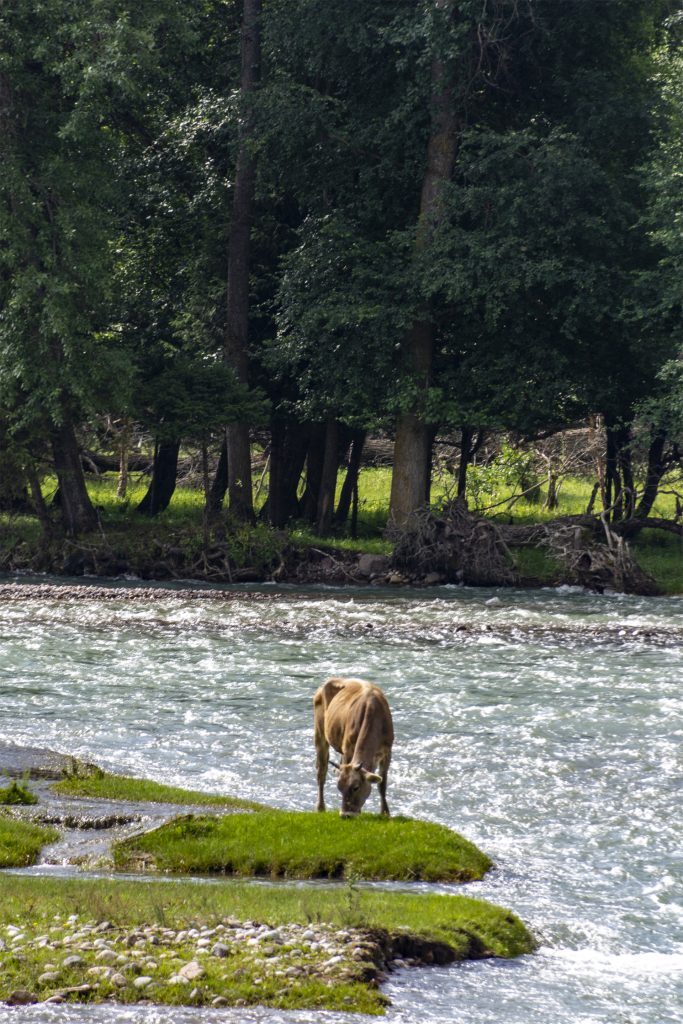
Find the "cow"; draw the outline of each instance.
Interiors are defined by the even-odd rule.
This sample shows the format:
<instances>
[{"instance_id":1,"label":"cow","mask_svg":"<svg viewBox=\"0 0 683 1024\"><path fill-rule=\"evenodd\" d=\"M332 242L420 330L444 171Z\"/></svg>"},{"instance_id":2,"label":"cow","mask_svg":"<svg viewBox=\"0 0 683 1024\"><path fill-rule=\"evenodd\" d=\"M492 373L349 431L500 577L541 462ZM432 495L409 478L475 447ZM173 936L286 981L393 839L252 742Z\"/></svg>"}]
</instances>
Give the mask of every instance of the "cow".
<instances>
[{"instance_id":1,"label":"cow","mask_svg":"<svg viewBox=\"0 0 683 1024\"><path fill-rule=\"evenodd\" d=\"M381 803L381 814L390 816L386 796L387 778L394 736L391 712L383 692L371 682L350 678L330 678L314 694L314 733L316 750L318 793L317 811L325 811L324 788L327 775L330 745L341 754L341 764L331 762L338 774L337 785L342 797L341 816L346 818L358 816L370 793L372 783L378 784Z\"/></svg>"}]
</instances>

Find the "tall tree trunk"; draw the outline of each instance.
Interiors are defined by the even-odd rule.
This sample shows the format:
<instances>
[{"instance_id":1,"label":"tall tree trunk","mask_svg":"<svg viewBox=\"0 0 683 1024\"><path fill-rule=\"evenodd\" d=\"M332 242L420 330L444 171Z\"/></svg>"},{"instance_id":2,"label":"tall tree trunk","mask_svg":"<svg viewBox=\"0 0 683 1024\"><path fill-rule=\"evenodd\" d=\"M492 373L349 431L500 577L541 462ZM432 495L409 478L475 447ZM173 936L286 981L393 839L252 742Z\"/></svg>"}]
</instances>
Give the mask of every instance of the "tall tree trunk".
<instances>
[{"instance_id":1,"label":"tall tree trunk","mask_svg":"<svg viewBox=\"0 0 683 1024\"><path fill-rule=\"evenodd\" d=\"M621 474L622 486L622 512L625 519L632 518L635 507L635 485L633 475L631 445L631 432L629 427L622 427L617 434L617 444L618 466Z\"/></svg>"},{"instance_id":2,"label":"tall tree trunk","mask_svg":"<svg viewBox=\"0 0 683 1024\"><path fill-rule=\"evenodd\" d=\"M430 430L424 416L424 404L431 377L434 342L434 327L428 309L417 318L407 333L402 346L402 358L405 369L415 382L418 396L413 407L398 418L396 430L389 519L394 525L403 526L411 514L425 504L425 498L429 491ZM415 256L419 257L428 250L441 219L444 187L451 179L456 156L458 131L451 71L443 59L435 55L431 69L432 117L427 156L427 165L422 187L419 219L415 244ZM436 6L443 9L454 8L454 0L436 0Z\"/></svg>"},{"instance_id":3,"label":"tall tree trunk","mask_svg":"<svg viewBox=\"0 0 683 1024\"><path fill-rule=\"evenodd\" d=\"M241 56L241 97L243 116L236 172L228 250L227 311L225 346L226 359L242 383L248 384L248 345L250 244L255 188L256 164L252 146L254 127L252 104L260 73L260 25L261 0L243 0ZM249 428L247 423L236 423L227 427L229 508L234 515L250 521L254 519Z\"/></svg>"},{"instance_id":4,"label":"tall tree trunk","mask_svg":"<svg viewBox=\"0 0 683 1024\"><path fill-rule=\"evenodd\" d=\"M661 480L666 470L666 464L664 458L664 452L666 441L666 433L660 429L655 434L651 441L648 452L648 462L644 489L635 514L636 519L645 519L650 515L656 499Z\"/></svg>"},{"instance_id":5,"label":"tall tree trunk","mask_svg":"<svg viewBox=\"0 0 683 1024\"><path fill-rule=\"evenodd\" d=\"M98 524L98 519L87 492L82 466L80 449L72 422L67 409L62 409L62 422L58 425L53 426L51 440L55 469L58 481L60 500L59 507L65 531L71 537L94 530Z\"/></svg>"},{"instance_id":6,"label":"tall tree trunk","mask_svg":"<svg viewBox=\"0 0 683 1024\"><path fill-rule=\"evenodd\" d=\"M52 537L53 531L52 523L48 509L42 493L41 487L37 472L32 466L27 469L27 475L32 499L36 515L40 523L43 537L47 541Z\"/></svg>"},{"instance_id":7,"label":"tall tree trunk","mask_svg":"<svg viewBox=\"0 0 683 1024\"><path fill-rule=\"evenodd\" d=\"M156 447L152 472L152 476L148 490L138 506L136 511L151 516L155 516L167 508L176 487L178 458L180 443L180 439L167 442L158 443Z\"/></svg>"},{"instance_id":8,"label":"tall tree trunk","mask_svg":"<svg viewBox=\"0 0 683 1024\"><path fill-rule=\"evenodd\" d=\"M339 459L339 425L334 416L330 416L326 422L323 465L322 470L316 521L318 534L324 536L329 533L334 513L334 507Z\"/></svg>"},{"instance_id":9,"label":"tall tree trunk","mask_svg":"<svg viewBox=\"0 0 683 1024\"><path fill-rule=\"evenodd\" d=\"M277 529L283 527L299 514L299 502L297 496L297 491L306 458L309 430L306 426L293 421L289 422L274 417L271 424L271 447L269 489L267 504L268 522Z\"/></svg>"},{"instance_id":10,"label":"tall tree trunk","mask_svg":"<svg viewBox=\"0 0 683 1024\"><path fill-rule=\"evenodd\" d=\"M318 503L321 487L325 449L326 429L324 424L319 423L311 425L306 462L306 486L301 500L302 514L303 518L312 523L316 523L318 510Z\"/></svg>"},{"instance_id":11,"label":"tall tree trunk","mask_svg":"<svg viewBox=\"0 0 683 1024\"><path fill-rule=\"evenodd\" d=\"M343 525L348 519L354 496L357 492L362 455L367 432L363 430L354 430L353 434L347 470L341 490L338 504L334 517L336 523Z\"/></svg>"},{"instance_id":12,"label":"tall tree trunk","mask_svg":"<svg viewBox=\"0 0 683 1024\"><path fill-rule=\"evenodd\" d=\"M119 473L117 489L117 497L121 498L125 498L127 493L129 469L129 458L131 434L131 424L129 419L125 419L119 438Z\"/></svg>"},{"instance_id":13,"label":"tall tree trunk","mask_svg":"<svg viewBox=\"0 0 683 1024\"><path fill-rule=\"evenodd\" d=\"M464 498L466 494L467 475L467 471L472 452L471 451L474 433L473 428L463 425L461 428L461 452L458 470L457 489L457 498Z\"/></svg>"},{"instance_id":14,"label":"tall tree trunk","mask_svg":"<svg viewBox=\"0 0 683 1024\"><path fill-rule=\"evenodd\" d=\"M207 510L209 514L216 514L220 511L228 486L228 455L227 432L224 434L215 475L210 490Z\"/></svg>"}]
</instances>

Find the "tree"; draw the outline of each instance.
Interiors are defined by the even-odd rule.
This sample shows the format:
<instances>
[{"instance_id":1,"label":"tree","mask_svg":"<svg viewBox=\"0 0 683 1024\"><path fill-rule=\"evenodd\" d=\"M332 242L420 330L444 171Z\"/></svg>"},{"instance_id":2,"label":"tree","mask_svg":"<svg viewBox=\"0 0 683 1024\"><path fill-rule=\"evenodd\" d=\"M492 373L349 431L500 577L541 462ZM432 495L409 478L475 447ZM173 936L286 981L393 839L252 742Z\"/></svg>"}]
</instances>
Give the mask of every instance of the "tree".
<instances>
[{"instance_id":1,"label":"tree","mask_svg":"<svg viewBox=\"0 0 683 1024\"><path fill-rule=\"evenodd\" d=\"M256 161L254 146L254 128L253 95L258 85L260 65L260 30L261 0L243 0L241 93L242 121L234 190L228 252L227 299L227 313L225 347L226 359L243 385L248 383L249 286L250 244L255 189ZM251 453L248 422L235 422L227 427L228 492L231 513L241 518L253 520L253 506L251 468Z\"/></svg>"}]
</instances>

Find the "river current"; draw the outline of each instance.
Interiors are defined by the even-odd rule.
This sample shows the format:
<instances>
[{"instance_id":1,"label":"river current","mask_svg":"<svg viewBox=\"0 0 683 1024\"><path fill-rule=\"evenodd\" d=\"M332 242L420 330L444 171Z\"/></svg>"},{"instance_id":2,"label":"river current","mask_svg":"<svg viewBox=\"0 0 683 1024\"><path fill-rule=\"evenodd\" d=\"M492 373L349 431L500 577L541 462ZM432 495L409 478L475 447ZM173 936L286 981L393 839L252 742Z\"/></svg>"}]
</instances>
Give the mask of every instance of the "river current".
<instances>
[{"instance_id":1,"label":"river current","mask_svg":"<svg viewBox=\"0 0 683 1024\"><path fill-rule=\"evenodd\" d=\"M0 739L72 753L114 770L198 789L227 792L289 808L311 809L316 805L311 694L332 673L369 678L383 686L393 710L396 738L387 796L393 812L435 819L461 832L491 854L497 866L485 880L460 890L504 904L520 914L540 941L538 953L512 962L489 962L396 972L384 989L393 1001L386 1021L469 1024L673 1024L683 1023L683 757L683 598L652 599L589 595L573 591L486 591L451 587L419 592L384 590L235 588L225 600L197 600L182 588L131 601L132 583L108 599L60 600L49 595L0 601ZM362 1018L341 1014L141 1008L36 1007L0 1011L0 1021L129 1024L243 1022L266 1024L349 1024ZM336 806L336 790L328 781L328 804Z\"/></svg>"}]
</instances>

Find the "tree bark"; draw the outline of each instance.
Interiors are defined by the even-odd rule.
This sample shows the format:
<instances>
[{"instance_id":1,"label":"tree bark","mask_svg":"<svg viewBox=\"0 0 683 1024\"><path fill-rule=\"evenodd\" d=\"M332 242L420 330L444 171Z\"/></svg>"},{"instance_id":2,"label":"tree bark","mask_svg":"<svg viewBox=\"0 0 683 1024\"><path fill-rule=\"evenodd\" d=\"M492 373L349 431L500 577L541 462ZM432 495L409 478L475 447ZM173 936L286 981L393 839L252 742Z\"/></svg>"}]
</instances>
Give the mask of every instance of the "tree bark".
<instances>
[{"instance_id":1,"label":"tree bark","mask_svg":"<svg viewBox=\"0 0 683 1024\"><path fill-rule=\"evenodd\" d=\"M434 343L434 327L427 310L414 321L403 342L402 353L404 367L417 386L417 398L412 408L401 415L397 421L390 502L389 521L396 526L404 525L412 513L424 505L426 496L429 492L430 429L425 419L424 405L431 378ZM442 216L444 187L451 179L456 156L458 128L454 100L454 91L451 70L440 57L434 56L431 69L432 117L426 168L422 186L419 218L415 244L416 258L427 252ZM443 9L454 7L453 0L436 0L436 6Z\"/></svg>"},{"instance_id":2,"label":"tree bark","mask_svg":"<svg viewBox=\"0 0 683 1024\"><path fill-rule=\"evenodd\" d=\"M44 540L49 540L52 536L53 532L52 523L48 509L42 493L41 487L37 472L34 468L27 468L27 476L35 513L40 523Z\"/></svg>"},{"instance_id":3,"label":"tree bark","mask_svg":"<svg viewBox=\"0 0 683 1024\"><path fill-rule=\"evenodd\" d=\"M156 516L167 508L176 487L178 455L180 444L180 439L168 442L161 442L156 447L151 481L147 492L137 507L138 512L151 516Z\"/></svg>"},{"instance_id":4,"label":"tree bark","mask_svg":"<svg viewBox=\"0 0 683 1024\"><path fill-rule=\"evenodd\" d=\"M317 519L319 497L322 478L325 449L325 424L320 423L311 425L306 461L306 486L301 500L302 516L311 523L315 523Z\"/></svg>"},{"instance_id":5,"label":"tree bark","mask_svg":"<svg viewBox=\"0 0 683 1024\"><path fill-rule=\"evenodd\" d=\"M234 188L232 215L228 248L227 315L225 343L225 356L241 383L248 384L249 272L251 230L255 190L256 164L253 147L254 122L252 104L260 73L260 26L261 0L244 0L242 27L241 60L241 94L243 117ZM227 427L229 508L234 515L250 521L254 520L249 429L248 423L235 423Z\"/></svg>"},{"instance_id":6,"label":"tree bark","mask_svg":"<svg viewBox=\"0 0 683 1024\"><path fill-rule=\"evenodd\" d=\"M65 531L70 537L95 530L98 524L97 514L91 503L86 487L81 461L81 454L73 424L67 410L62 409L62 422L52 428L51 442L60 496L60 511Z\"/></svg>"},{"instance_id":7,"label":"tree bark","mask_svg":"<svg viewBox=\"0 0 683 1024\"><path fill-rule=\"evenodd\" d=\"M298 517L300 504L296 494L306 458L309 430L305 425L273 418L271 425L271 447L269 489L267 504L268 521L276 528L284 527L292 519Z\"/></svg>"},{"instance_id":8,"label":"tree bark","mask_svg":"<svg viewBox=\"0 0 683 1024\"><path fill-rule=\"evenodd\" d=\"M469 426L463 425L461 428L461 449L460 460L458 469L457 490L457 497L464 499L466 494L467 475L467 471L472 452L472 444L474 433L473 429Z\"/></svg>"},{"instance_id":9,"label":"tree bark","mask_svg":"<svg viewBox=\"0 0 683 1024\"><path fill-rule=\"evenodd\" d=\"M644 490L635 513L635 519L645 519L650 515L656 499L661 480L666 470L666 464L664 458L664 451L666 440L666 433L660 430L655 435L650 444L648 452L648 462Z\"/></svg>"},{"instance_id":10,"label":"tree bark","mask_svg":"<svg viewBox=\"0 0 683 1024\"><path fill-rule=\"evenodd\" d=\"M334 517L335 522L342 525L347 521L354 497L357 492L359 475L363 450L367 432L363 430L355 430L353 433L348 465Z\"/></svg>"},{"instance_id":11,"label":"tree bark","mask_svg":"<svg viewBox=\"0 0 683 1024\"><path fill-rule=\"evenodd\" d=\"M129 454L131 434L131 426L130 421L126 418L119 437L119 473L117 489L117 497L122 498L126 497L128 485L129 467Z\"/></svg>"},{"instance_id":12,"label":"tree bark","mask_svg":"<svg viewBox=\"0 0 683 1024\"><path fill-rule=\"evenodd\" d=\"M319 535L324 536L329 533L333 518L339 458L339 425L334 416L330 416L326 422L325 433L324 454L317 508L316 526Z\"/></svg>"},{"instance_id":13,"label":"tree bark","mask_svg":"<svg viewBox=\"0 0 683 1024\"><path fill-rule=\"evenodd\" d=\"M220 510L228 488L228 452L227 433L225 433L223 439L215 475L211 486L207 510L209 514L217 514Z\"/></svg>"}]
</instances>

